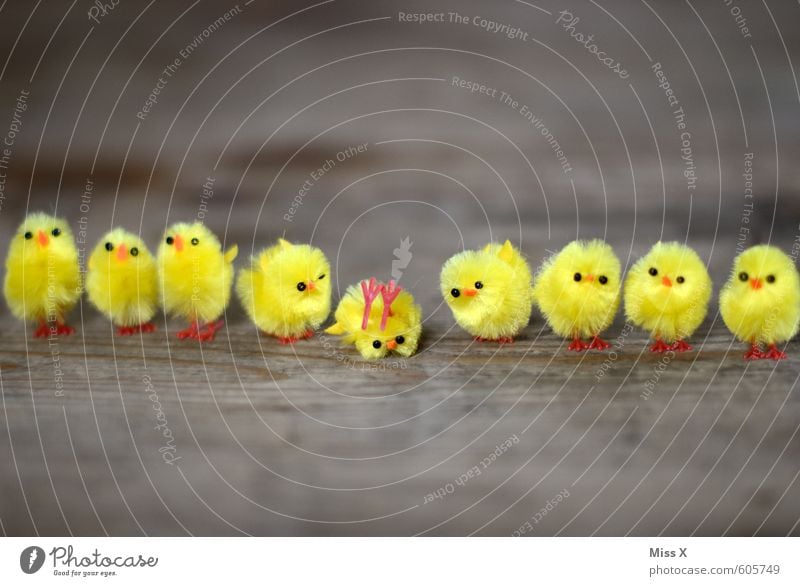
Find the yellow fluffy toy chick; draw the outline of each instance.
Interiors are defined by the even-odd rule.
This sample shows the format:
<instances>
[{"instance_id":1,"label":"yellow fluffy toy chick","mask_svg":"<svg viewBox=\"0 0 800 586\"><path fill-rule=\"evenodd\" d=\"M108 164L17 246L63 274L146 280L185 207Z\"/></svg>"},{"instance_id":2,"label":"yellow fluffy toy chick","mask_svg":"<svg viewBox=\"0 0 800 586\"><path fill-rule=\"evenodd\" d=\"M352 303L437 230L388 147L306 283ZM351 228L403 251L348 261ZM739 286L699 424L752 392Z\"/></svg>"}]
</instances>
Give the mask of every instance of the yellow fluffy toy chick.
<instances>
[{"instance_id":1,"label":"yellow fluffy toy chick","mask_svg":"<svg viewBox=\"0 0 800 586\"><path fill-rule=\"evenodd\" d=\"M619 305L621 285L621 268L620 263L612 248L601 240L573 241L545 262L535 277L534 298L553 331L560 336L573 339L567 349L575 351L590 349L604 350L610 346L598 336L612 323ZM592 338L588 345L583 338Z\"/></svg>"},{"instance_id":2,"label":"yellow fluffy toy chick","mask_svg":"<svg viewBox=\"0 0 800 586\"><path fill-rule=\"evenodd\" d=\"M791 258L774 246L760 245L749 248L735 259L732 274L720 293L720 312L727 327L740 341L751 343L751 349L744 355L745 359L770 359L779 360L787 357L785 353L776 346L789 340L797 333L800 322L800 277ZM767 344L767 352L762 351L761 344Z\"/></svg>"},{"instance_id":3,"label":"yellow fluffy toy chick","mask_svg":"<svg viewBox=\"0 0 800 586\"><path fill-rule=\"evenodd\" d=\"M365 359L375 360L384 358L391 352L406 359L417 351L422 329L422 309L415 303L412 295L391 281L387 284L380 284L373 278L368 281L362 281L359 286L350 286L335 311L335 324L327 329L326 333L343 336L346 343L353 344Z\"/></svg>"},{"instance_id":4,"label":"yellow fluffy toy chick","mask_svg":"<svg viewBox=\"0 0 800 586\"><path fill-rule=\"evenodd\" d=\"M66 314L75 306L81 295L81 282L77 249L71 232L66 221L41 213L33 213L28 216L18 229L10 244L6 265L4 292L7 303L12 313L19 319L38 321L40 326L34 332L35 337L47 337L51 335L70 335L75 330L65 323Z\"/></svg>"},{"instance_id":5,"label":"yellow fluffy toy chick","mask_svg":"<svg viewBox=\"0 0 800 586\"><path fill-rule=\"evenodd\" d=\"M154 331L155 327L150 321L156 313L158 306L158 296L157 273L155 260L143 241L137 236L123 229L114 229L101 238L89 258L86 282L86 292L91 303L117 326L119 335L128 335Z\"/></svg>"},{"instance_id":6,"label":"yellow fluffy toy chick","mask_svg":"<svg viewBox=\"0 0 800 586\"><path fill-rule=\"evenodd\" d=\"M330 312L331 300L330 265L323 252L318 248L303 244L292 244L281 238L277 244L264 250L252 259L251 267L240 270L235 288L239 298L248 315L261 331L276 336L281 343L287 344L313 336L314 330L322 324Z\"/></svg>"},{"instance_id":7,"label":"yellow fluffy toy chick","mask_svg":"<svg viewBox=\"0 0 800 586\"><path fill-rule=\"evenodd\" d=\"M682 352L693 349L684 339L692 335L705 318L713 287L712 282L704 263L694 250L678 242L657 242L646 255L637 261L629 271L625 281L624 292L625 310L627 319L650 333L655 340L650 349L653 353L669 351Z\"/></svg>"},{"instance_id":8,"label":"yellow fluffy toy chick","mask_svg":"<svg viewBox=\"0 0 800 586\"><path fill-rule=\"evenodd\" d=\"M191 338L203 341L211 341L224 322L219 319L229 303L233 279L233 262L238 253L238 248L235 244L223 253L220 240L200 222L190 223L177 223L167 230L158 251L157 261L161 301L166 313L182 317L191 323L190 327L177 333L180 339Z\"/></svg>"},{"instance_id":9,"label":"yellow fluffy toy chick","mask_svg":"<svg viewBox=\"0 0 800 586\"><path fill-rule=\"evenodd\" d=\"M440 279L441 294L453 313L456 322L477 340L511 343L513 339L529 322L532 306L531 272L527 262L518 250L513 247L509 240L502 245L491 243L479 251L465 251L457 254L446 261L442 269Z\"/></svg>"}]
</instances>

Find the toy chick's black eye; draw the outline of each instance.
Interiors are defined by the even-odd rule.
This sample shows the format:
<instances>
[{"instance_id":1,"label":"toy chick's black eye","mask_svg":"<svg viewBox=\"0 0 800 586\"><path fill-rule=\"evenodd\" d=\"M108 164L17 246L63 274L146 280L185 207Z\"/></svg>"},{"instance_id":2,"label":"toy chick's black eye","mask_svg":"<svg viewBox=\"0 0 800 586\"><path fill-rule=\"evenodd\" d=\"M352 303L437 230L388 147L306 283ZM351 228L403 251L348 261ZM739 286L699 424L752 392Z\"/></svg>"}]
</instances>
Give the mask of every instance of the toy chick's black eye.
<instances>
[{"instance_id":1,"label":"toy chick's black eye","mask_svg":"<svg viewBox=\"0 0 800 586\"><path fill-rule=\"evenodd\" d=\"M738 276L740 281L745 282L749 281L749 277L748 273L744 272L740 272Z\"/></svg>"},{"instance_id":2,"label":"toy chick's black eye","mask_svg":"<svg viewBox=\"0 0 800 586\"><path fill-rule=\"evenodd\" d=\"M404 336L401 335L397 335L399 336L396 336L395 340L397 344L403 344L405 340Z\"/></svg>"},{"instance_id":3,"label":"toy chick's black eye","mask_svg":"<svg viewBox=\"0 0 800 586\"><path fill-rule=\"evenodd\" d=\"M452 288L450 294L451 292L452 297L457 298L460 296L460 290L456 288Z\"/></svg>"},{"instance_id":4,"label":"toy chick's black eye","mask_svg":"<svg viewBox=\"0 0 800 586\"><path fill-rule=\"evenodd\" d=\"M682 276L678 276L676 280L678 284L681 284L685 282L685 278Z\"/></svg>"},{"instance_id":5,"label":"toy chick's black eye","mask_svg":"<svg viewBox=\"0 0 800 586\"><path fill-rule=\"evenodd\" d=\"M599 279L600 284L604 285L607 284L608 280L608 278L604 275L600 275L598 281Z\"/></svg>"},{"instance_id":6,"label":"toy chick's black eye","mask_svg":"<svg viewBox=\"0 0 800 586\"><path fill-rule=\"evenodd\" d=\"M192 238L191 243L193 246L197 246L199 243L199 242L198 238Z\"/></svg>"},{"instance_id":7,"label":"toy chick's black eye","mask_svg":"<svg viewBox=\"0 0 800 586\"><path fill-rule=\"evenodd\" d=\"M299 282L296 287L297 287L297 290L301 292L305 290L306 288L306 284L303 282Z\"/></svg>"},{"instance_id":8,"label":"toy chick's black eye","mask_svg":"<svg viewBox=\"0 0 800 586\"><path fill-rule=\"evenodd\" d=\"M51 232L52 236L56 237L60 236L61 232L62 231L58 228L54 228Z\"/></svg>"},{"instance_id":9,"label":"toy chick's black eye","mask_svg":"<svg viewBox=\"0 0 800 586\"><path fill-rule=\"evenodd\" d=\"M168 245L172 245L174 242L174 238L170 236L169 235L166 239L166 244Z\"/></svg>"},{"instance_id":10,"label":"toy chick's black eye","mask_svg":"<svg viewBox=\"0 0 800 586\"><path fill-rule=\"evenodd\" d=\"M484 285L483 284L481 281L477 281L474 283L474 287L477 289L482 289Z\"/></svg>"},{"instance_id":11,"label":"toy chick's black eye","mask_svg":"<svg viewBox=\"0 0 800 586\"><path fill-rule=\"evenodd\" d=\"M324 279L326 276L326 274L322 274L317 278L320 280Z\"/></svg>"},{"instance_id":12,"label":"toy chick's black eye","mask_svg":"<svg viewBox=\"0 0 800 586\"><path fill-rule=\"evenodd\" d=\"M582 277L581 273L577 272L576 272L573 277L574 281L578 282L581 281Z\"/></svg>"},{"instance_id":13,"label":"toy chick's black eye","mask_svg":"<svg viewBox=\"0 0 800 586\"><path fill-rule=\"evenodd\" d=\"M774 283L775 281L776 280L774 275L769 275L766 277L766 281L769 283Z\"/></svg>"},{"instance_id":14,"label":"toy chick's black eye","mask_svg":"<svg viewBox=\"0 0 800 586\"><path fill-rule=\"evenodd\" d=\"M111 251L114 249L113 244L110 242L106 242L105 245L105 249L110 252Z\"/></svg>"},{"instance_id":15,"label":"toy chick's black eye","mask_svg":"<svg viewBox=\"0 0 800 586\"><path fill-rule=\"evenodd\" d=\"M26 239L32 239L33 235L32 233L28 231L29 232L25 232L24 237Z\"/></svg>"},{"instance_id":16,"label":"toy chick's black eye","mask_svg":"<svg viewBox=\"0 0 800 586\"><path fill-rule=\"evenodd\" d=\"M373 348L377 349L381 348L382 343L378 340L374 340L372 344Z\"/></svg>"},{"instance_id":17,"label":"toy chick's black eye","mask_svg":"<svg viewBox=\"0 0 800 586\"><path fill-rule=\"evenodd\" d=\"M130 255L136 257L134 256L138 256L139 253L138 248L134 247L130 249Z\"/></svg>"},{"instance_id":18,"label":"toy chick's black eye","mask_svg":"<svg viewBox=\"0 0 800 586\"><path fill-rule=\"evenodd\" d=\"M658 271L655 267L651 267L648 272L652 276L656 276L658 275Z\"/></svg>"}]
</instances>

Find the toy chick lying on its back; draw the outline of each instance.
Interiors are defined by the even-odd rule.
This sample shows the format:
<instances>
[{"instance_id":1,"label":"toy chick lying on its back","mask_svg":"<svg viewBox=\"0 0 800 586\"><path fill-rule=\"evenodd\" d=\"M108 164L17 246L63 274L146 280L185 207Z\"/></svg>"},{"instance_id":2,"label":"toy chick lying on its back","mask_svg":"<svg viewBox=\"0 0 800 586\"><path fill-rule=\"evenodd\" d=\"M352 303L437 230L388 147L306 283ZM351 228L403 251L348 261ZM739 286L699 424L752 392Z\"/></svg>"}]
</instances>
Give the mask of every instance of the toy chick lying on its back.
<instances>
[{"instance_id":1,"label":"toy chick lying on its back","mask_svg":"<svg viewBox=\"0 0 800 586\"><path fill-rule=\"evenodd\" d=\"M376 282L374 277L368 281L362 281L359 288L355 286L350 286L340 302L335 313L336 323L327 329L326 333L344 336L345 343L353 344L364 358L373 360L383 358L392 352L404 358L409 357L417 351L422 329L421 322L422 313L420 308L414 301L413 296L391 281L387 285Z\"/></svg>"}]
</instances>

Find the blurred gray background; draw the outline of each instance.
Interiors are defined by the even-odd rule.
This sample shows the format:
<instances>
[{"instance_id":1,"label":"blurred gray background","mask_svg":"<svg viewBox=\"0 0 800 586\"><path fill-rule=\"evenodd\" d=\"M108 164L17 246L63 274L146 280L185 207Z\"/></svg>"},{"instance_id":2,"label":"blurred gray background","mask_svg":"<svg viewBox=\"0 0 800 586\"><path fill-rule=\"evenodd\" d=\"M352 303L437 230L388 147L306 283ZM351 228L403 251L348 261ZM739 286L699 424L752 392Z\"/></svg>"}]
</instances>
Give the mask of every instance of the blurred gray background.
<instances>
[{"instance_id":1,"label":"blurred gray background","mask_svg":"<svg viewBox=\"0 0 800 586\"><path fill-rule=\"evenodd\" d=\"M699 339L709 351L668 365L654 400L636 398L656 367L637 331L610 375L597 378L604 356L568 357L538 316L514 349L472 348L441 302L437 282L442 262L459 250L510 237L535 264L575 237L605 237L627 266L659 239L687 240L707 262L718 289L740 247L770 240L797 256L800 228L799 3L792 1L454 1L170 1L102 3L10 0L0 3L0 135L6 142L0 167L0 255L27 210L53 210L86 232L87 250L114 224L138 231L153 248L169 223L199 218L242 251L238 263L279 236L320 245L332 260L337 291L365 276L389 277L395 252L406 237L414 244L401 282L421 301L429 329L426 350L401 373L347 371L334 362L318 342L288 350L259 338L234 301L228 315L229 335L203 353L159 334L144 342L112 339L107 323L85 304L75 313L79 336L61 343L69 390L63 398L52 393L52 352L25 339L25 328L2 310L3 425L0 518L7 533L250 534L511 534L563 489L572 495L531 532L572 534L798 534L797 346L789 362L747 367L712 309ZM147 371L156 383L185 457L180 469L162 464L150 426L151 408L140 381ZM432 505L423 497L456 479L535 418L538 424L489 472ZM420 13L438 15L428 22L407 22ZM608 337L622 332L622 316Z\"/></svg>"}]
</instances>

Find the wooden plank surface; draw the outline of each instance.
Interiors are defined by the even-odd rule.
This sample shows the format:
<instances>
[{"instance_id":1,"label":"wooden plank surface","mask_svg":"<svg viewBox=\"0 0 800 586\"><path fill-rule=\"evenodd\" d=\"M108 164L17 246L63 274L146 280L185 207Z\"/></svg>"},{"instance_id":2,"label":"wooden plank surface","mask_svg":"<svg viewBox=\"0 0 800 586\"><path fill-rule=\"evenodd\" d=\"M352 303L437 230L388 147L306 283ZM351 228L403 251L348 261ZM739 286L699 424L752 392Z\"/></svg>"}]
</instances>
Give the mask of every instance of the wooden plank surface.
<instances>
[{"instance_id":1,"label":"wooden plank surface","mask_svg":"<svg viewBox=\"0 0 800 586\"><path fill-rule=\"evenodd\" d=\"M788 361L748 363L718 319L716 301L695 340L698 352L666 359L647 353L644 333L626 328L621 314L608 334L614 353L574 355L544 327L539 313L514 346L477 345L455 326L437 291L438 270L450 255L493 239L512 238L534 264L575 237L605 237L627 267L659 239L687 240L707 263L718 291L740 246L766 241L798 253L800 197L797 71L800 41L795 2L739 3L753 35L744 37L725 3L576 1L570 9L605 52L624 62L629 78L610 72L556 20L563 7L557 2L436 2L438 8L517 25L529 33L528 41L512 40L472 25L400 23L397 11L431 11L430 1L251 2L184 59L179 52L234 4L177 0L149 9L125 1L95 24L84 10L12 1L1 4L0 139L19 116L0 194L0 257L26 210L55 210L85 232L85 250L114 224L136 230L154 248L168 223L200 218L246 256L280 236L321 246L331 258L337 298L346 286L370 275L389 276L395 248L407 237L415 244L401 281L424 307L425 334L420 354L402 363L365 364L353 351L324 336L287 348L258 335L234 302L218 340L202 348L173 338L181 324L160 322L153 336L120 339L85 302L72 316L78 334L53 345L35 339L3 308L0 314L0 530L11 535L509 535L515 532L537 535L800 535L799 342L790 342ZM571 169L565 172L545 134L505 102L458 87L457 77L511 94L534 113L563 148ZM681 130L653 67L660 64L686 113L697 183L690 189ZM166 65L181 61L150 113L137 116ZM336 161L295 206L299 189L331 159ZM340 162L336 157L356 144L367 147ZM14 110L22 93L29 92L26 111Z\"/></svg>"}]
</instances>

